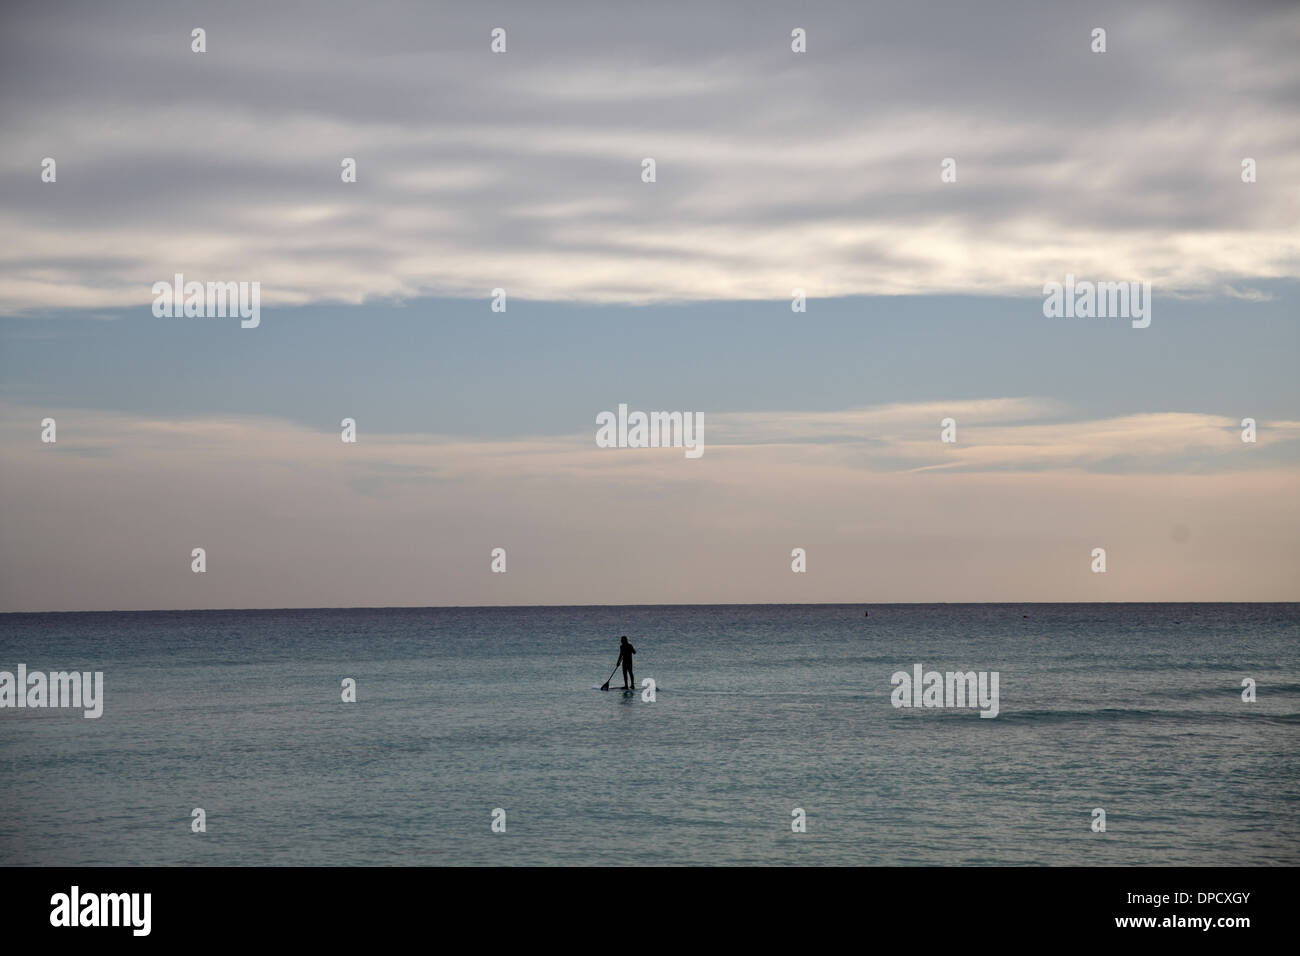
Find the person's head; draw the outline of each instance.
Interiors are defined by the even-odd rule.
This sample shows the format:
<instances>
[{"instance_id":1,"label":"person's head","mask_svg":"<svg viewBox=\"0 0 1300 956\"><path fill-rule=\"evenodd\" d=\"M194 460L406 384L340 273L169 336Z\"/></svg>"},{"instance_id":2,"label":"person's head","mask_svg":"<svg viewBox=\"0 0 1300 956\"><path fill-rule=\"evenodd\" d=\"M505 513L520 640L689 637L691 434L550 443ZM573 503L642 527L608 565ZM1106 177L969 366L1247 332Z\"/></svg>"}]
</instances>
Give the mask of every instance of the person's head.
<instances>
[{"instance_id":1,"label":"person's head","mask_svg":"<svg viewBox=\"0 0 1300 956\"><path fill-rule=\"evenodd\" d=\"M622 644L626 644L628 642L626 636L622 636L620 640Z\"/></svg>"}]
</instances>

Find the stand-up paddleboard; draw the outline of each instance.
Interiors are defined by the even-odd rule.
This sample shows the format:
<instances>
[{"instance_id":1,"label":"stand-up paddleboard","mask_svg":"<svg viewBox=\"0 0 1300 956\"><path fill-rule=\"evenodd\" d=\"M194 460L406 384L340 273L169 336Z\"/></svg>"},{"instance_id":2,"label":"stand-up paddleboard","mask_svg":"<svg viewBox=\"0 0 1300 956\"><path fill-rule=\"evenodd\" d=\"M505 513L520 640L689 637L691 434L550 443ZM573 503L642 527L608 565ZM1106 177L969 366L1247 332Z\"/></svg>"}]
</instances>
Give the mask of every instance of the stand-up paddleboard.
<instances>
[{"instance_id":1,"label":"stand-up paddleboard","mask_svg":"<svg viewBox=\"0 0 1300 956\"><path fill-rule=\"evenodd\" d=\"M616 691L635 692L638 688L606 687L593 686L592 689L601 690L609 692Z\"/></svg>"}]
</instances>

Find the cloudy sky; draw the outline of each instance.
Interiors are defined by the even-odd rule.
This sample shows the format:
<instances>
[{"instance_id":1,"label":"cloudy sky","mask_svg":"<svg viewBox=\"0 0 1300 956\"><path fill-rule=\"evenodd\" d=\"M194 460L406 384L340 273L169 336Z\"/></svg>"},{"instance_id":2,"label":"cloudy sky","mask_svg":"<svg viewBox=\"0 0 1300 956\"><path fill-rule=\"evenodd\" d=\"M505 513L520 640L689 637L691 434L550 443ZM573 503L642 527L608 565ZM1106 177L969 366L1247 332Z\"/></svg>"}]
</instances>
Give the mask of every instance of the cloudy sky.
<instances>
[{"instance_id":1,"label":"cloudy sky","mask_svg":"<svg viewBox=\"0 0 1300 956\"><path fill-rule=\"evenodd\" d=\"M670 4L17 3L0 14L0 610L381 605L799 601L1300 600L1300 332L1300 10L1293 4L816 3ZM595 447L595 416L618 406L703 413L706 453ZM1066 278L1152 283L1152 323L1043 316L1043 283ZM151 286L178 273L195 280L260 282L260 327L224 318L155 318ZM790 573L793 547L808 550L808 574ZM507 574L489 572L492 548L507 549ZM342 418L357 419L358 443L340 441ZM957 442L940 442L940 419L957 420ZM207 573L190 572L192 548L208 551ZM1107 549L1107 573L1090 571L1094 547ZM40 442L45 417L57 420L57 443ZM1245 417L1257 420L1258 442L1240 441ZM490 311L494 288L507 290L507 312ZM357 182L341 181L342 159L356 159ZM806 290L807 312L790 311L794 288ZM806 30L807 53L791 51L793 29ZM495 27L506 30L506 53L489 49ZM191 51L193 29L206 31L206 53Z\"/></svg>"}]
</instances>

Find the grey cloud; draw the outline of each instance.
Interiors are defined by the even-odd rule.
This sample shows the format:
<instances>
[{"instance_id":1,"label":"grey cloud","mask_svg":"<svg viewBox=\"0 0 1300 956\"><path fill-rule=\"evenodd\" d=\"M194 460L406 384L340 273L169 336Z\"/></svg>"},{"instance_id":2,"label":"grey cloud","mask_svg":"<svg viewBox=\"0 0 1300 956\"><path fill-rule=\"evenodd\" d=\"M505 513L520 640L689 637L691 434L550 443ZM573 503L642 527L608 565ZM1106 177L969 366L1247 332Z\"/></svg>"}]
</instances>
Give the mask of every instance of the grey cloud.
<instances>
[{"instance_id":1,"label":"grey cloud","mask_svg":"<svg viewBox=\"0 0 1300 956\"><path fill-rule=\"evenodd\" d=\"M1300 175L1300 69L1292 55L1300 13L1285 5L877 3L836 2L796 8L785 4L310 4L20 4L6 7L0 38L0 107L12 146L0 160L0 224L23 240L0 252L0 311L138 304L149 283L176 270L260 277L266 302L347 301L433 292L479 295L499 284L524 297L626 302L786 296L793 282L817 294L969 292L1037 295L1043 278L1068 271L1151 277L1166 291L1193 291L1300 272L1290 190ZM490 27L508 28L510 52L496 57L487 50ZM360 182L345 187L337 177L342 156L358 158ZM47 154L59 160L58 184L40 183L37 163ZM958 184L939 183L939 159L958 159ZM791 27L808 29L809 53L789 53ZM190 27L207 29L209 53L189 53ZM1108 53L1087 51L1092 26L1108 29ZM1259 161L1259 183L1240 183L1241 157ZM654 187L638 181L644 155L660 163Z\"/></svg>"}]
</instances>

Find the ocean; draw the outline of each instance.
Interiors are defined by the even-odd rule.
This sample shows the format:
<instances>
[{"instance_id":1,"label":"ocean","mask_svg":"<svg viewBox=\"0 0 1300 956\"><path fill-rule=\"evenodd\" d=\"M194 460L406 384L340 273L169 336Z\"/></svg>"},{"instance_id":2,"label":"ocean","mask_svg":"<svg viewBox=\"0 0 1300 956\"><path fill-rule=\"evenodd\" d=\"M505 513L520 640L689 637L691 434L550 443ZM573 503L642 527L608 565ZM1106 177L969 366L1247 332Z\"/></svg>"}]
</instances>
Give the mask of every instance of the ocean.
<instances>
[{"instance_id":1,"label":"ocean","mask_svg":"<svg viewBox=\"0 0 1300 956\"><path fill-rule=\"evenodd\" d=\"M0 708L0 865L1259 865L1300 863L1300 604L940 604L336 609L0 614L0 672L103 671L103 714L87 720L79 709ZM895 707L893 674L925 670L998 674L998 716L987 719L977 707ZM654 694L596 690L614 666L620 634L636 645L636 678L654 680ZM344 702L343 680L355 680L355 702ZM1255 701L1242 700L1245 679L1255 681ZM194 809L201 809L206 830L194 833Z\"/></svg>"}]
</instances>

